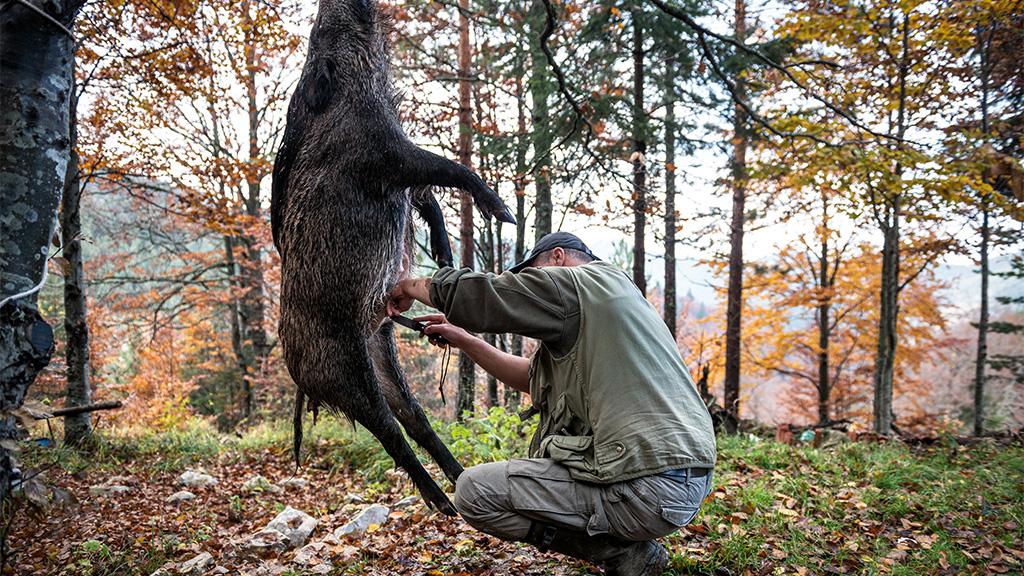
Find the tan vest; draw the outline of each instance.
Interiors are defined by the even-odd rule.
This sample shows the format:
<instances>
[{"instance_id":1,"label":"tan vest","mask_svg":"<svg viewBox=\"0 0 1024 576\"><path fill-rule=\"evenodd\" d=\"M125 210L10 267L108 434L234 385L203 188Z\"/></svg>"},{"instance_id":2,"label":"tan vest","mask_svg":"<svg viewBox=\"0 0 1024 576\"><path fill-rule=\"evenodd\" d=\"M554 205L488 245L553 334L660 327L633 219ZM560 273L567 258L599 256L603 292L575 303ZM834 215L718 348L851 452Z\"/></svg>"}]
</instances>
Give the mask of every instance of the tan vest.
<instances>
[{"instance_id":1,"label":"tan vest","mask_svg":"<svg viewBox=\"0 0 1024 576\"><path fill-rule=\"evenodd\" d=\"M552 457L569 468L574 479L603 484L627 480L676 468L713 467L716 459L715 439L711 418L680 356L675 342L659 315L624 272L607 263L598 261L570 268L578 292L581 310L580 331L573 349L558 358L543 343L530 363L530 388L535 410L540 412L540 423L531 444L531 457Z\"/></svg>"}]
</instances>

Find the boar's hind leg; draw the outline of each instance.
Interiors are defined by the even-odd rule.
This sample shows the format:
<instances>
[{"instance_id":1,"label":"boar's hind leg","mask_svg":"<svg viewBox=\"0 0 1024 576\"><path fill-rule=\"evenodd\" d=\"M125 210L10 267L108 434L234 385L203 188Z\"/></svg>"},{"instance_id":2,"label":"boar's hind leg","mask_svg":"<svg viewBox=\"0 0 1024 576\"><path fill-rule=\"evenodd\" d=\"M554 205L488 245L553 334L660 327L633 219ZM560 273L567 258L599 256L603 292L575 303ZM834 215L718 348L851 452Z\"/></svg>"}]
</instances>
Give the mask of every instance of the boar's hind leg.
<instances>
[{"instance_id":1,"label":"boar's hind leg","mask_svg":"<svg viewBox=\"0 0 1024 576\"><path fill-rule=\"evenodd\" d=\"M316 347L320 353L301 371L304 377L318 381L318 389L331 391L326 403L334 406L361 424L377 438L396 464L407 472L425 500L444 514L454 516L456 511L447 497L418 460L412 449L406 441L382 394L367 347L374 345L373 338L366 340L359 338L352 339L344 338L346 330L341 330L337 333L343 337L325 338ZM338 372L348 375L345 380L338 380Z\"/></svg>"},{"instance_id":2,"label":"boar's hind leg","mask_svg":"<svg viewBox=\"0 0 1024 576\"><path fill-rule=\"evenodd\" d=\"M461 189L471 194L476 205L485 217L494 217L503 222L514 224L515 219L498 195L485 184L482 179L466 167L438 155L413 146L407 153L410 157L400 164L404 166L403 173L398 178L401 183L407 186L435 186Z\"/></svg>"},{"instance_id":3,"label":"boar's hind leg","mask_svg":"<svg viewBox=\"0 0 1024 576\"><path fill-rule=\"evenodd\" d=\"M423 190L412 195L412 204L428 226L430 239L431 256L439 267L451 266L453 262L451 247L441 208L433 194L428 190Z\"/></svg>"},{"instance_id":4,"label":"boar's hind leg","mask_svg":"<svg viewBox=\"0 0 1024 576\"><path fill-rule=\"evenodd\" d=\"M440 439L432 428L422 408L410 391L398 362L397 351L393 334L393 323L387 322L380 328L375 337L376 341L372 347L374 361L384 394L392 411L410 436L429 453L454 486L463 469Z\"/></svg>"}]
</instances>

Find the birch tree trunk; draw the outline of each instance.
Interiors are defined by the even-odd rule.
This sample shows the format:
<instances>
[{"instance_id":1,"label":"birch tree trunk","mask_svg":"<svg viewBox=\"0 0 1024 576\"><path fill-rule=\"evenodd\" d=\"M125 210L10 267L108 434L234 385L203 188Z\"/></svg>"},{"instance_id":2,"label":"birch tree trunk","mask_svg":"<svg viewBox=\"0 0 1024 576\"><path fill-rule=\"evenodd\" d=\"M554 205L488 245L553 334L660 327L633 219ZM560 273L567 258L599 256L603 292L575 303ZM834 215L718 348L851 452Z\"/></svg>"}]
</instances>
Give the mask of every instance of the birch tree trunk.
<instances>
[{"instance_id":1,"label":"birch tree trunk","mask_svg":"<svg viewBox=\"0 0 1024 576\"><path fill-rule=\"evenodd\" d=\"M527 25L530 37L531 70L529 84L533 109L532 114L533 147L535 193L535 242L552 231L551 175L552 165L550 156L553 137L550 126L548 99L554 89L548 64L540 45L540 37L545 27L546 10L542 0L531 0L530 9L527 15Z\"/></svg>"},{"instance_id":2,"label":"birch tree trunk","mask_svg":"<svg viewBox=\"0 0 1024 576\"><path fill-rule=\"evenodd\" d=\"M670 58L666 63L664 86L665 110L665 217L664 244L665 252L664 271L665 281L663 318L674 339L677 334L676 261L675 255L676 233L675 206L676 184L675 149L675 94L676 62Z\"/></svg>"}]
</instances>

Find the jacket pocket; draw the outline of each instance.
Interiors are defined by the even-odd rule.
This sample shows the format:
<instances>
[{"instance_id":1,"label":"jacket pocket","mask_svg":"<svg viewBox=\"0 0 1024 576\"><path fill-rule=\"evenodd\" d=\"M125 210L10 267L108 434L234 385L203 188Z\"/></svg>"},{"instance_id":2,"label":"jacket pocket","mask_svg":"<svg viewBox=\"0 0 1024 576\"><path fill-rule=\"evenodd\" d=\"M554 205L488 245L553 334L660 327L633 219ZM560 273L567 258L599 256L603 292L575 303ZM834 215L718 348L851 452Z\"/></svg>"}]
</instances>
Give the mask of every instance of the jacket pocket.
<instances>
[{"instance_id":1,"label":"jacket pocket","mask_svg":"<svg viewBox=\"0 0 1024 576\"><path fill-rule=\"evenodd\" d=\"M586 462L586 455L592 446L593 440L593 436L577 436L553 435L546 438L544 442L546 445L546 453L553 459L563 463L582 462Z\"/></svg>"}]
</instances>

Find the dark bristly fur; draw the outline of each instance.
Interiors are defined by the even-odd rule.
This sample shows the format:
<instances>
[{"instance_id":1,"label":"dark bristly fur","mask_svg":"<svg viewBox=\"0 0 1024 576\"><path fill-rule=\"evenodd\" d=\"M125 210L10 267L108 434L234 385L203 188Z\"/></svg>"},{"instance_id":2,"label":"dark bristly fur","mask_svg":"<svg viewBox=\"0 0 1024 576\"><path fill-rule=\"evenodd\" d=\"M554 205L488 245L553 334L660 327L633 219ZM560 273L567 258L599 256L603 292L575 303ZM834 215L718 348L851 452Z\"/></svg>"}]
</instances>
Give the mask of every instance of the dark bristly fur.
<instances>
[{"instance_id":1,"label":"dark bristly fur","mask_svg":"<svg viewBox=\"0 0 1024 576\"><path fill-rule=\"evenodd\" d=\"M407 139L399 123L396 99L389 74L386 26L375 0L322 0L311 35L307 60L289 107L285 133L273 169L271 216L274 241L282 258L280 339L289 371L298 388L294 418L296 460L301 442L303 404L328 406L359 422L378 438L397 465L406 470L428 503L448 514L455 514L452 504L422 466L401 433L396 418L415 441L426 449L453 483L462 469L429 426L425 413L410 393L398 363L391 322L386 320L384 311L387 295L399 279L408 274L411 244L410 210L414 208L429 226L432 256L443 266L453 261L441 211L430 190L434 187L460 188L469 192L483 215L514 223L506 206L481 179L465 167L416 147Z\"/></svg>"}]
</instances>

